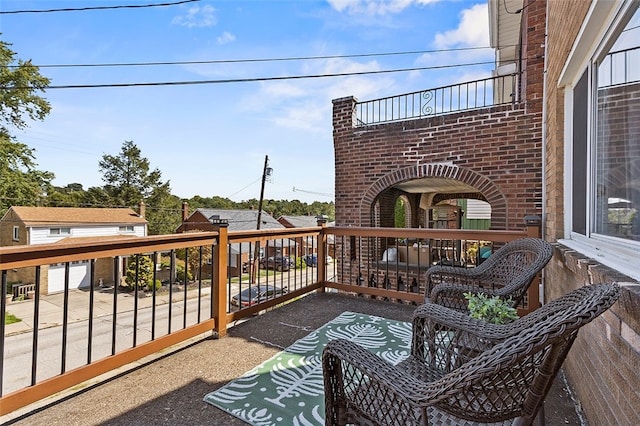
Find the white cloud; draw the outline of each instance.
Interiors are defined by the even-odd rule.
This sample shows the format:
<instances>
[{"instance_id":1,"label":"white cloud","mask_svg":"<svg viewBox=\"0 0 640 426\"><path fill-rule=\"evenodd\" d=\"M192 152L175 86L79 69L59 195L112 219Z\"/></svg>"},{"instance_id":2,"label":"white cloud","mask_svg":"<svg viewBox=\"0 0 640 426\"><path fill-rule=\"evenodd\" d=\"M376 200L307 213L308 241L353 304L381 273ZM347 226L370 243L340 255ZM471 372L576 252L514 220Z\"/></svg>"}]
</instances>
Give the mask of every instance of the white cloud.
<instances>
[{"instance_id":1,"label":"white cloud","mask_svg":"<svg viewBox=\"0 0 640 426\"><path fill-rule=\"evenodd\" d=\"M217 43L221 45L229 43L235 41L236 38L235 35L225 31L218 37L217 38Z\"/></svg>"},{"instance_id":2,"label":"white cloud","mask_svg":"<svg viewBox=\"0 0 640 426\"><path fill-rule=\"evenodd\" d=\"M377 15L385 15L391 13L397 13L414 4L422 5L436 2L440 0L328 0L328 2L337 12L346 12L352 14Z\"/></svg>"},{"instance_id":3,"label":"white cloud","mask_svg":"<svg viewBox=\"0 0 640 426\"><path fill-rule=\"evenodd\" d=\"M460 13L461 17L460 24L456 29L436 34L435 39L435 46L442 49L449 48L456 46L463 47L481 47L489 45L489 26L488 7L486 3L484 4L478 4L464 10Z\"/></svg>"},{"instance_id":4,"label":"white cloud","mask_svg":"<svg viewBox=\"0 0 640 426\"><path fill-rule=\"evenodd\" d=\"M319 78L280 82L264 82L260 84L260 89L241 102L245 110L257 114L281 128L302 130L318 134L325 134L330 126L331 118L332 100L346 96L353 96L360 100L371 99L397 90L393 78L386 75L354 75L337 78ZM378 61L358 62L340 58L334 58L303 68L299 74L318 75L348 73L366 71L375 71L381 68Z\"/></svg>"},{"instance_id":5,"label":"white cloud","mask_svg":"<svg viewBox=\"0 0 640 426\"><path fill-rule=\"evenodd\" d=\"M204 6L194 6L188 9L186 14L176 16L172 21L173 24L190 28L199 27L208 27L216 25L217 21L215 14L216 9L208 4Z\"/></svg>"}]
</instances>

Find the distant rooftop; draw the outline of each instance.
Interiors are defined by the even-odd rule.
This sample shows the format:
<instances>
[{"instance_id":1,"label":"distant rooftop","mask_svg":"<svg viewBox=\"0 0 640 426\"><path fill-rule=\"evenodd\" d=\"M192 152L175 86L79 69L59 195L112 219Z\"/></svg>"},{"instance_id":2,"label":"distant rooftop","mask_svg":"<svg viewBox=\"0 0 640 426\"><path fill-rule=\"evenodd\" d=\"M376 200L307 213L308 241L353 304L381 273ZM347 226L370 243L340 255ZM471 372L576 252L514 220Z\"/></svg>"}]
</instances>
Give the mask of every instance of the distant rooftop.
<instances>
[{"instance_id":1,"label":"distant rooftop","mask_svg":"<svg viewBox=\"0 0 640 426\"><path fill-rule=\"evenodd\" d=\"M228 220L229 226L229 231L256 230L257 226L257 222L258 210L237 210L199 208L195 211L198 212L208 219L224 219ZM284 226L263 210L261 216L261 222L260 229L282 229Z\"/></svg>"}]
</instances>

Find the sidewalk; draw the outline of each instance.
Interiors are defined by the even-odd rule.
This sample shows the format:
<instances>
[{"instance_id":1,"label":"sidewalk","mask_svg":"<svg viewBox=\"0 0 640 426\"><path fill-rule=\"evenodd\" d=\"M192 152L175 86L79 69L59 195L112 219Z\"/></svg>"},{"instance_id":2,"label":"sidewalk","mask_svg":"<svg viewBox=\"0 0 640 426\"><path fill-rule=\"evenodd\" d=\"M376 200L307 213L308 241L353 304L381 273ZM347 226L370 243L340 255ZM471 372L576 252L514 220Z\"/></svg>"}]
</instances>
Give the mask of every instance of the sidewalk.
<instances>
[{"instance_id":1,"label":"sidewalk","mask_svg":"<svg viewBox=\"0 0 640 426\"><path fill-rule=\"evenodd\" d=\"M28 332L34 328L34 312L35 300L31 299L20 301L15 301L8 303L5 310L22 321L5 325L5 336ZM40 296L39 305L39 329L47 328L62 325L63 321L64 293L49 294ZM69 290L68 307L68 323L89 319L90 293L89 289ZM113 304L114 298L113 287L107 288L94 288L93 318L95 318L113 314ZM119 290L117 300L117 313L133 311L135 302L135 294ZM153 302L153 296L140 291L138 297L138 309L151 307ZM156 293L156 305L163 305L169 303L169 291ZM184 292L183 287L176 287L172 294L173 303L183 300ZM187 298L197 295L197 288L188 290ZM209 294L211 288L203 286L202 294Z\"/></svg>"}]
</instances>

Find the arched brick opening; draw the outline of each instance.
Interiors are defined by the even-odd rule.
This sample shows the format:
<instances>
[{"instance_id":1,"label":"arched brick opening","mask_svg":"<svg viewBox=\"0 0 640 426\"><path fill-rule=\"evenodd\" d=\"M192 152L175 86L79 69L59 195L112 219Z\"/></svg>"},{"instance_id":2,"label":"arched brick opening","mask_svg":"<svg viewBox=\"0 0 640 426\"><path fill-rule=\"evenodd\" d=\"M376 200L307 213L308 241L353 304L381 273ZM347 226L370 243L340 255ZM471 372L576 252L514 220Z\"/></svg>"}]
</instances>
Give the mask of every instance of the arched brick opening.
<instances>
[{"instance_id":1,"label":"arched brick opening","mask_svg":"<svg viewBox=\"0 0 640 426\"><path fill-rule=\"evenodd\" d=\"M474 196L470 194L443 194L434 198L434 202L449 199L454 196L464 195L465 198L476 198L481 199L489 203L492 209L491 222L491 229L498 230L507 230L507 205L506 198L495 184L488 178L469 169L450 164L428 163L398 169L385 175L372 184L367 190L360 201L360 218L362 226L374 226L373 215L374 206L380 195L388 191L393 185L413 179L434 177L454 179L467 184L477 189L479 193Z\"/></svg>"}]
</instances>

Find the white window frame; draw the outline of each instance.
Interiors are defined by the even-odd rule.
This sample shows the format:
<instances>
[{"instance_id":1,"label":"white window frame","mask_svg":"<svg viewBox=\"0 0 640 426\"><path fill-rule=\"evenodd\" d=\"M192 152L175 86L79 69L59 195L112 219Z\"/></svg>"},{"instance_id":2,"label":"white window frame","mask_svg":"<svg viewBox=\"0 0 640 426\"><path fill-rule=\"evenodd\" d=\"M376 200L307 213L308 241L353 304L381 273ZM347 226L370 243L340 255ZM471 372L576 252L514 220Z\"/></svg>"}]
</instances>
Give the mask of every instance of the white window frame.
<instances>
[{"instance_id":1,"label":"white window frame","mask_svg":"<svg viewBox=\"0 0 640 426\"><path fill-rule=\"evenodd\" d=\"M636 280L640 280L640 270L637 266L640 260L640 243L619 238L594 233L592 224L595 210L593 196L592 181L594 170L594 161L592 157L595 140L592 136L595 131L592 100L595 96L595 86L592 82L591 63L607 51L617 36L616 30L620 28L626 17L634 10L637 3L629 0L606 2L602 1L593 2L583 24L559 79L559 87L565 89L564 138L564 239L560 239L559 242L575 250ZM587 172L587 225L586 236L573 231L572 217L573 209L573 197L571 191L573 180L572 147L573 137L572 127L573 113L573 90L586 69L588 69L589 90L587 127L588 131L587 155L589 166Z\"/></svg>"},{"instance_id":2,"label":"white window frame","mask_svg":"<svg viewBox=\"0 0 640 426\"><path fill-rule=\"evenodd\" d=\"M58 236L71 235L71 228L67 227L58 227L54 228L50 228L49 231L49 236Z\"/></svg>"},{"instance_id":3,"label":"white window frame","mask_svg":"<svg viewBox=\"0 0 640 426\"><path fill-rule=\"evenodd\" d=\"M13 226L12 237L13 241L19 241L20 232L19 231L19 226Z\"/></svg>"},{"instance_id":4,"label":"white window frame","mask_svg":"<svg viewBox=\"0 0 640 426\"><path fill-rule=\"evenodd\" d=\"M122 233L134 233L135 231L135 227L132 225L123 225L119 226L119 232Z\"/></svg>"}]
</instances>

